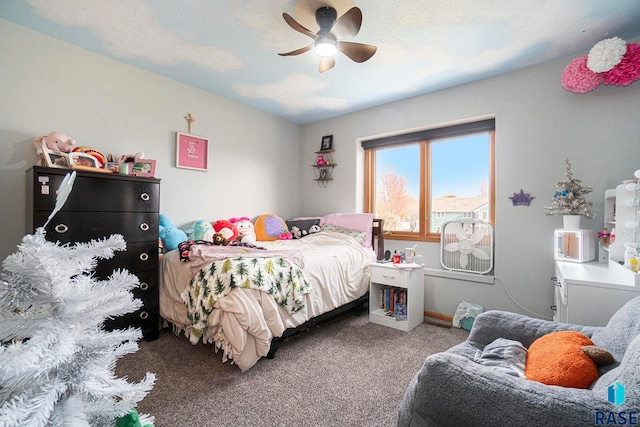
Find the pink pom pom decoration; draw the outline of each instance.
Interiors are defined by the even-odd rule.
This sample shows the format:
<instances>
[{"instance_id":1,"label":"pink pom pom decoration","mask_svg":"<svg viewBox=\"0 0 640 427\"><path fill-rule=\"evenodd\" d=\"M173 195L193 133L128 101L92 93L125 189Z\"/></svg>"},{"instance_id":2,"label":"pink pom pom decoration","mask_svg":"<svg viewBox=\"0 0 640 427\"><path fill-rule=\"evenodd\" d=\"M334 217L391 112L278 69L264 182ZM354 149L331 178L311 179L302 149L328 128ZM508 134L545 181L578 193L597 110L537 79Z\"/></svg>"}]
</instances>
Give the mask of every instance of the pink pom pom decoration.
<instances>
[{"instance_id":1,"label":"pink pom pom decoration","mask_svg":"<svg viewBox=\"0 0 640 427\"><path fill-rule=\"evenodd\" d=\"M604 83L608 85L627 86L640 78L640 44L635 43L627 44L627 49L621 61L613 68L609 71L601 74L604 76Z\"/></svg>"},{"instance_id":2,"label":"pink pom pom decoration","mask_svg":"<svg viewBox=\"0 0 640 427\"><path fill-rule=\"evenodd\" d=\"M562 86L567 90L576 93L585 93L594 90L603 82L604 78L601 73L595 73L587 67L587 62L588 58L587 55L579 57L570 62L562 74Z\"/></svg>"}]
</instances>

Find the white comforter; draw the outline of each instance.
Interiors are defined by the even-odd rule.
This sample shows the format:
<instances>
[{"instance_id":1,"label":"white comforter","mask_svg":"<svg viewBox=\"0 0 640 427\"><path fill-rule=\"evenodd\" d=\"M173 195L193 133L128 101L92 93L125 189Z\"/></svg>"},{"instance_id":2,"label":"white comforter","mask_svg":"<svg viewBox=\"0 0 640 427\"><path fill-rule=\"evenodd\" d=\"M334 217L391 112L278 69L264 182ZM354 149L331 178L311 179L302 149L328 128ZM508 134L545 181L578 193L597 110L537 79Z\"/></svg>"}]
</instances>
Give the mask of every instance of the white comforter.
<instances>
[{"instance_id":1,"label":"white comforter","mask_svg":"<svg viewBox=\"0 0 640 427\"><path fill-rule=\"evenodd\" d=\"M367 292L369 280L369 265L372 259L372 251L364 248L351 237L339 233L321 232L298 240L267 242L257 244L275 252L282 250L300 250L304 259L303 271L312 288L310 293L305 296L305 307L290 315L285 308L278 306L270 296L258 290L238 288L217 302L207 320L207 327L202 337L205 342L214 342L217 348L223 349L223 360L230 358L244 371L252 366L268 352L272 337L280 336L284 329L295 327L314 317L330 311L362 296ZM190 330L186 307L180 295L191 279L189 262L180 262L178 251L172 251L164 255L161 264L160 302L160 315L166 321L172 323L175 331L189 334Z\"/></svg>"}]
</instances>

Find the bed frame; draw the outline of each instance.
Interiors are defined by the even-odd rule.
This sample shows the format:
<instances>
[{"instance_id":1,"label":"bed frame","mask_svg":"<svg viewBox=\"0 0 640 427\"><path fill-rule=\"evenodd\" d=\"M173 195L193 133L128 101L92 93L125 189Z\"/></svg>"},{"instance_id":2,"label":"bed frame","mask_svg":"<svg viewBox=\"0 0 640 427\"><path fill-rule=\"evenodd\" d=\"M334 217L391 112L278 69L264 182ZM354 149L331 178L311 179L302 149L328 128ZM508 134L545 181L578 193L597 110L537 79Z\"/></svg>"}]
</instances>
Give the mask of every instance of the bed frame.
<instances>
[{"instance_id":1,"label":"bed frame","mask_svg":"<svg viewBox=\"0 0 640 427\"><path fill-rule=\"evenodd\" d=\"M279 344L291 336L306 330L321 322L353 309L356 316L362 316L364 303L368 303L369 292L355 300L335 309L308 320L302 324L294 328L287 328L280 337L273 337L270 348L266 358L273 359L278 349ZM372 234L372 245L379 261L384 258L384 238L383 219L373 219Z\"/></svg>"}]
</instances>

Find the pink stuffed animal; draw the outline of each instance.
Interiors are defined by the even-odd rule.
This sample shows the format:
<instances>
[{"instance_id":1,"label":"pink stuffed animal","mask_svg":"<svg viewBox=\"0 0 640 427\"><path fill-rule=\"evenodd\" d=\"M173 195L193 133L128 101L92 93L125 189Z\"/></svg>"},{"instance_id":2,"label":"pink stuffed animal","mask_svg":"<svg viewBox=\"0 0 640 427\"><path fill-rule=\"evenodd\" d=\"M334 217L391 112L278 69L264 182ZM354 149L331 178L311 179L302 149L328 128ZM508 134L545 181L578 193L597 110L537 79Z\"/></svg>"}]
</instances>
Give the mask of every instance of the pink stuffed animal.
<instances>
[{"instance_id":1,"label":"pink stuffed animal","mask_svg":"<svg viewBox=\"0 0 640 427\"><path fill-rule=\"evenodd\" d=\"M43 153L42 148L43 141L49 150L59 151L67 153L70 152L75 142L74 140L70 138L62 132L52 132L44 136L40 136L34 139L34 144L36 148L36 153L39 155Z\"/></svg>"}]
</instances>

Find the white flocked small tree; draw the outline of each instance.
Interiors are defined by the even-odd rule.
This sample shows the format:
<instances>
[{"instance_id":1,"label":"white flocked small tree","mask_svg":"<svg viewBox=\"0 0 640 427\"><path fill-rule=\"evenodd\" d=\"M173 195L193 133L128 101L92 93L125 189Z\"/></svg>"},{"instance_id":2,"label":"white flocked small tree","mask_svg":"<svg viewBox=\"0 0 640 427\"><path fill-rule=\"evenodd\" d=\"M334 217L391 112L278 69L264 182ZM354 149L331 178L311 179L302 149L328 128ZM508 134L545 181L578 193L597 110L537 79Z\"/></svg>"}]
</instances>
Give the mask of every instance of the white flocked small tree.
<instances>
[{"instance_id":1,"label":"white flocked small tree","mask_svg":"<svg viewBox=\"0 0 640 427\"><path fill-rule=\"evenodd\" d=\"M153 387L155 376L149 373L137 384L115 376L114 370L117 359L137 350L141 333L139 329L105 331L102 327L104 320L135 311L142 305L130 292L138 283L137 277L124 270L116 270L105 280L98 280L92 273L99 258L112 258L114 251L125 250L126 244L122 236L116 235L101 240L67 245L46 241L44 226L31 235L25 235L17 251L3 261L3 271L0 275L0 426L114 426L116 419L128 415ZM140 420L143 424L153 422L153 417L141 415Z\"/></svg>"}]
</instances>

